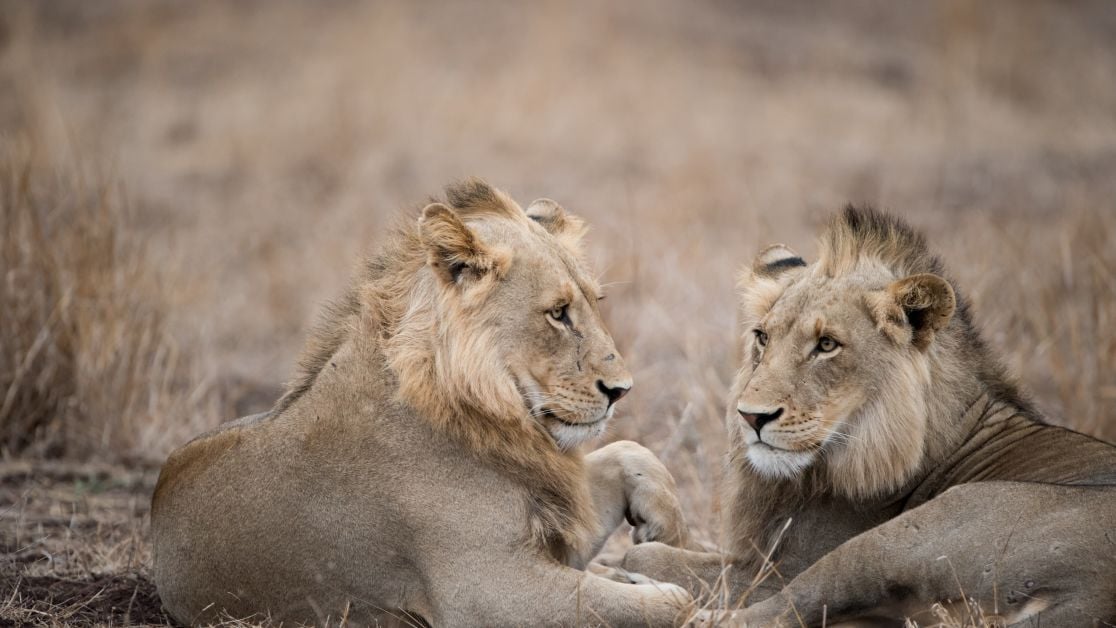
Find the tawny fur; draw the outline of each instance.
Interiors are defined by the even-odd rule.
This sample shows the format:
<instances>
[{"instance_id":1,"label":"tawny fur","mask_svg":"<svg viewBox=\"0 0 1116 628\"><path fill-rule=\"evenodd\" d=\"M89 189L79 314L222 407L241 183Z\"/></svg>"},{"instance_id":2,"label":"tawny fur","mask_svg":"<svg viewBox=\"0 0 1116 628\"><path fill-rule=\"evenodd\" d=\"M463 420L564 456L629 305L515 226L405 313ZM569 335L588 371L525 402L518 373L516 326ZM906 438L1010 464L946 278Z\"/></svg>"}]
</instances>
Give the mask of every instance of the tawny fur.
<instances>
[{"instance_id":1,"label":"tawny fur","mask_svg":"<svg viewBox=\"0 0 1116 628\"><path fill-rule=\"evenodd\" d=\"M726 554L695 553L654 544L634 547L625 558L624 568L685 585L696 595L719 578L727 579L727 605L755 604L738 617L753 626L833 624L845 620L877 619L894 624L926 612L932 604L960 597L960 587L1006 624L1036 620L1045 625L1083 625L1116 620L1116 582L1090 575L1116 570L1112 522L1116 520L1116 447L1045 423L981 339L966 303L920 234L893 216L851 206L835 217L821 236L819 261L810 266L783 245L764 250L737 283L741 299L738 330L742 366L732 389L725 423L732 438L727 487ZM746 420L776 411L780 414L757 429ZM821 351L821 338L838 340L835 351ZM778 575L763 566L770 554ZM769 577L755 587L759 571Z\"/></svg>"},{"instance_id":2,"label":"tawny fur","mask_svg":"<svg viewBox=\"0 0 1116 628\"><path fill-rule=\"evenodd\" d=\"M504 625L597 622L613 625L672 625L683 617L687 596L672 585L620 584L580 571L625 516L637 518L637 538L683 545L688 537L669 473L649 451L631 442L615 443L583 456L575 446L602 431L614 408L603 388L630 388L630 376L599 316L599 288L583 267L579 241L585 226L552 201L540 201L523 210L505 194L477 179L448 187L444 201L435 201L394 229L379 252L361 265L349 290L329 308L306 344L298 374L272 412L231 422L173 452L160 475L151 506L156 580L165 605L182 623L208 622L224 613L318 622L346 613L350 624L376 623L402 613L436 625Z\"/></svg>"},{"instance_id":3,"label":"tawny fur","mask_svg":"<svg viewBox=\"0 0 1116 628\"><path fill-rule=\"evenodd\" d=\"M377 339L398 381L400 399L412 405L439 430L453 435L461 443L509 472L522 475L525 484L538 487L540 497L532 509L532 530L538 543L559 553L583 554L596 531L583 470L577 458L558 451L537 424L524 415L522 398L511 382L480 319L447 298L435 281L418 274L428 263L439 264L446 260L432 260L416 220L407 219L397 226L379 254L364 261L346 295L328 307L322 322L315 328L300 359L300 372L276 407L279 412L306 391L340 345L354 333L365 333ZM531 219L506 194L474 178L446 189L446 198L454 213L438 220L439 224L487 214L526 224ZM572 256L585 230L579 220L563 215L550 223ZM452 250L471 249L485 269L499 266L498 258L474 240L452 243ZM462 230L439 226L426 236L430 242L458 238ZM484 277L490 284L500 279L498 274ZM474 298L479 305L485 295L481 290ZM366 316L366 328L361 330L361 315Z\"/></svg>"}]
</instances>

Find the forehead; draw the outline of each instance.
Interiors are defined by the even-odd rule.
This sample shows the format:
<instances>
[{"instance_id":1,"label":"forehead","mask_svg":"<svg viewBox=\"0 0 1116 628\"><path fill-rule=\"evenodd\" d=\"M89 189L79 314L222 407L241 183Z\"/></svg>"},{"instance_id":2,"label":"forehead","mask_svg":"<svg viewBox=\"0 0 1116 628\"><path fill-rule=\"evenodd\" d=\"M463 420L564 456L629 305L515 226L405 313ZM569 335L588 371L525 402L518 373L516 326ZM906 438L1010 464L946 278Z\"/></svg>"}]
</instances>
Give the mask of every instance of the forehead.
<instances>
[{"instance_id":1,"label":"forehead","mask_svg":"<svg viewBox=\"0 0 1116 628\"><path fill-rule=\"evenodd\" d=\"M562 295L572 299L579 290L589 301L595 302L600 293L600 287L575 253L541 226L529 219L523 221L503 219L492 219L470 225L486 245L505 248L511 255L511 268L508 279L540 280L539 289L557 289L571 293Z\"/></svg>"},{"instance_id":2,"label":"forehead","mask_svg":"<svg viewBox=\"0 0 1116 628\"><path fill-rule=\"evenodd\" d=\"M798 322L812 329L815 321L821 319L832 322L848 319L854 315L862 312L866 314L863 298L866 292L884 287L888 282L889 273L873 267L860 268L846 274L831 278L813 265L795 281L788 286L781 297L774 304L764 320L768 330L773 332L786 331Z\"/></svg>"}]
</instances>

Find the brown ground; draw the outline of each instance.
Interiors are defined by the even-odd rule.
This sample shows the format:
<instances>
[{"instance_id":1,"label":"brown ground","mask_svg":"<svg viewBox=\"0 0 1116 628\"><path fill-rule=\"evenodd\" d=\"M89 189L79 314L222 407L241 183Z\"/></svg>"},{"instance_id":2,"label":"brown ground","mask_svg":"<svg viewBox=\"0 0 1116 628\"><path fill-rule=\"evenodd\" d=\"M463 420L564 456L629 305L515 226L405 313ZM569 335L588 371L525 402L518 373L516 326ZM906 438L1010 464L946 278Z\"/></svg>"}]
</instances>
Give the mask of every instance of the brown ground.
<instances>
[{"instance_id":1,"label":"brown ground","mask_svg":"<svg viewBox=\"0 0 1116 628\"><path fill-rule=\"evenodd\" d=\"M1109 2L845 2L804 6L779 2L537 2L373 3L57 1L33 4L0 0L0 503L0 622L124 624L162 621L148 582L144 516L155 469L169 449L222 420L268 407L290 369L319 302L339 292L358 253L371 247L400 207L418 204L452 178L480 174L522 200L552 196L593 225L590 247L608 287L607 316L636 378L611 437L636 438L659 452L679 480L690 517L703 538L715 540L720 512L717 494L725 391L732 374L733 273L764 244L780 240L809 255L819 222L847 201L869 202L901 213L927 232L974 303L988 337L1054 420L1106 438L1116 439L1116 54L1116 11Z\"/></svg>"},{"instance_id":2,"label":"brown ground","mask_svg":"<svg viewBox=\"0 0 1116 628\"><path fill-rule=\"evenodd\" d=\"M149 509L149 495L157 475L156 470L58 462L49 463L3 462L0 466L0 544L4 562L0 564L0 625L100 625L167 624L154 588L146 572L150 553L143 537L145 518Z\"/></svg>"}]
</instances>

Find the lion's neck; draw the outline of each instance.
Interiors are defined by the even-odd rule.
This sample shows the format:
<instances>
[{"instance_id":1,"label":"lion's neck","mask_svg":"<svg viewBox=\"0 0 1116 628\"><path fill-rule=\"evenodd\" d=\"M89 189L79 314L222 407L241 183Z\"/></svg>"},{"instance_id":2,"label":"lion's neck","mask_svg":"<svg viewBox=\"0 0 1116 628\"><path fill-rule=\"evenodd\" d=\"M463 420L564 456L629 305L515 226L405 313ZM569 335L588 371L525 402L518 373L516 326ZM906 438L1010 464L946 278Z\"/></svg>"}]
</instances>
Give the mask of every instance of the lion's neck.
<instances>
[{"instance_id":1,"label":"lion's neck","mask_svg":"<svg viewBox=\"0 0 1116 628\"><path fill-rule=\"evenodd\" d=\"M925 395L928 431L923 460L918 470L894 497L910 506L932 495L942 480L940 476L971 452L977 434L987 431L991 423L997 424L996 429L1031 429L1039 415L1019 394L1015 386L998 363L991 358L975 330L966 325L943 336L929 356L931 381ZM1012 418L1009 426L1004 417Z\"/></svg>"},{"instance_id":2,"label":"lion's neck","mask_svg":"<svg viewBox=\"0 0 1116 628\"><path fill-rule=\"evenodd\" d=\"M1037 412L1018 392L1015 384L1007 375L999 363L992 358L975 330L965 323L949 333L943 333L936 350L931 352L931 384L926 392L927 421L933 433L927 442L925 467L931 467L951 456L965 443L976 426L969 419L973 416L972 409L981 403L994 402L1001 408L1029 419L1041 419Z\"/></svg>"},{"instance_id":3,"label":"lion's neck","mask_svg":"<svg viewBox=\"0 0 1116 628\"><path fill-rule=\"evenodd\" d=\"M943 339L941 346L932 349L928 357L930 365L930 382L924 394L927 431L922 468L929 468L942 460L958 447L966 436L963 418L967 411L984 393L986 388L979 371L965 361L958 351Z\"/></svg>"},{"instance_id":4,"label":"lion's neck","mask_svg":"<svg viewBox=\"0 0 1116 628\"><path fill-rule=\"evenodd\" d=\"M889 365L889 380L875 391L874 397L859 410L856 419L850 423L846 446L832 450L815 472L824 476L821 486L838 498L847 498L862 503L879 500L886 504L901 499L911 486L917 485L936 465L949 458L964 442L971 429L962 419L970 407L990 389L1004 389L1006 385L999 377L999 370L980 352L969 350L973 346L965 328L943 333L929 349Z\"/></svg>"},{"instance_id":5,"label":"lion's neck","mask_svg":"<svg viewBox=\"0 0 1116 628\"><path fill-rule=\"evenodd\" d=\"M494 380L486 383L482 378L470 377L432 345L414 341L394 342L397 337L381 341L383 370L394 375L394 398L403 401L411 410L411 415L460 445L464 453L501 471L525 488L528 503L529 535L536 546L563 563L585 555L596 532L596 521L581 454L576 451L562 451L546 431L528 415L514 385ZM400 327L430 325L429 332L436 328L436 321L422 318L432 312L411 311L411 316L419 318L406 321ZM498 360L493 355L487 362L494 363Z\"/></svg>"}]
</instances>

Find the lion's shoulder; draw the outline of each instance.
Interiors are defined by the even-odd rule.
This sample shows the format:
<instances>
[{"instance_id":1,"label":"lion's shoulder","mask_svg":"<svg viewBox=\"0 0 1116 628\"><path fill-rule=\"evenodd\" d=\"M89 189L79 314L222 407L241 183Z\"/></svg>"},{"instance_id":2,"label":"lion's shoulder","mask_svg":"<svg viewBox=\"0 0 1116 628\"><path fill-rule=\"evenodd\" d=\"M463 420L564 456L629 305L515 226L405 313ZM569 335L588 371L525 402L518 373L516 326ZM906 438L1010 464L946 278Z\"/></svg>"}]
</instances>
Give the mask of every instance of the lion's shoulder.
<instances>
[{"instance_id":1,"label":"lion's shoulder","mask_svg":"<svg viewBox=\"0 0 1116 628\"><path fill-rule=\"evenodd\" d=\"M235 449L243 440L245 429L266 420L271 416L271 412L266 412L247 416L228 422L197 436L171 453L161 469L152 497L153 510L167 496L180 481L211 467L229 452Z\"/></svg>"},{"instance_id":2,"label":"lion's shoulder","mask_svg":"<svg viewBox=\"0 0 1116 628\"><path fill-rule=\"evenodd\" d=\"M1049 424L1027 411L1022 411L1009 400L993 400L989 404L979 425L961 449L964 462L955 478L956 482L1001 480L1073 485L1094 484L1116 484L1116 446L1083 433L1060 426Z\"/></svg>"}]
</instances>

